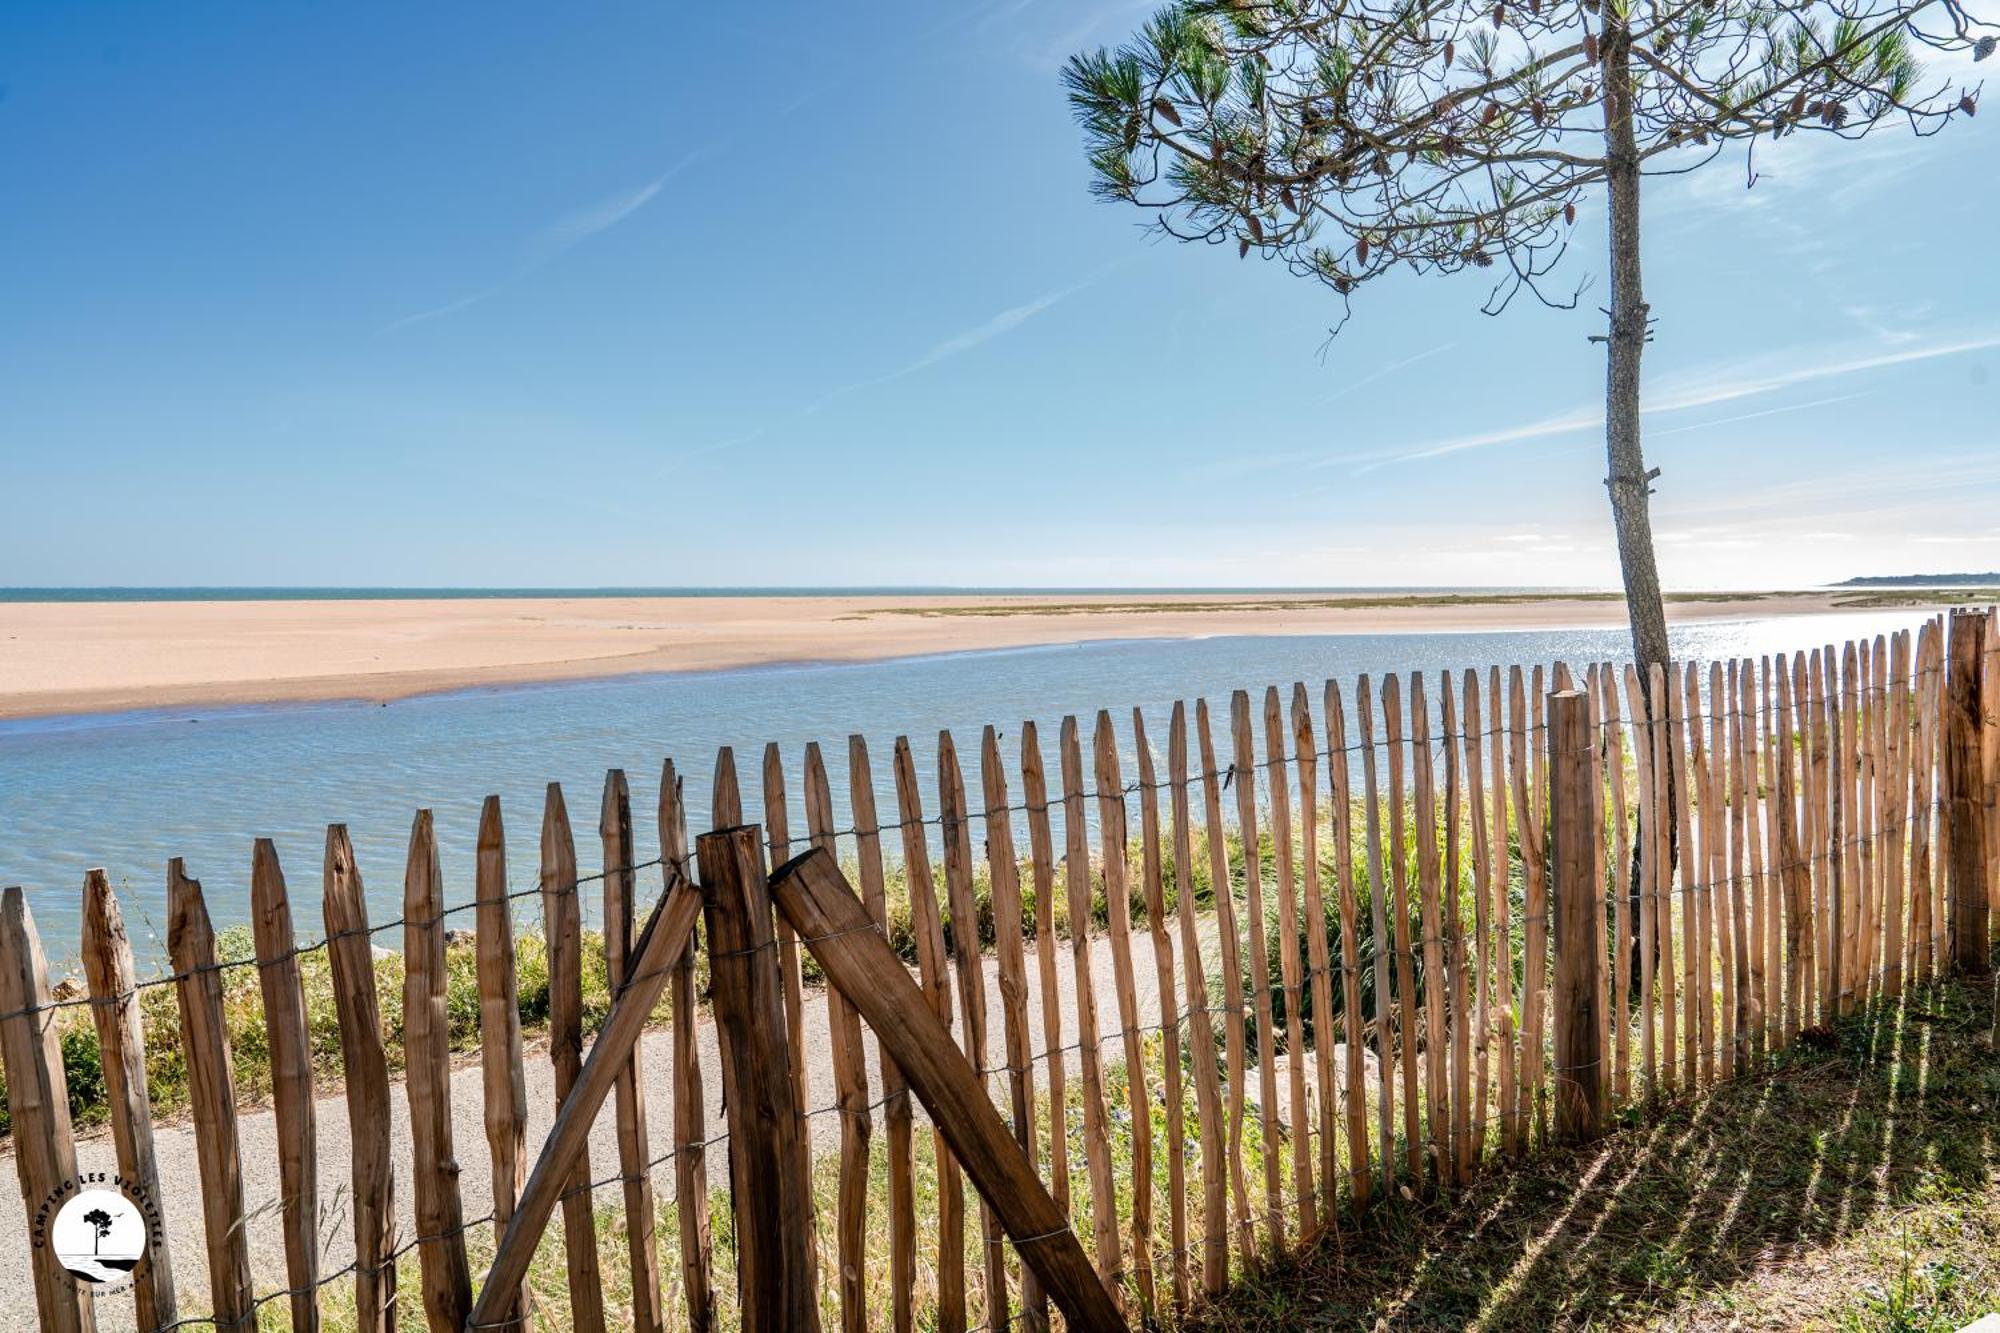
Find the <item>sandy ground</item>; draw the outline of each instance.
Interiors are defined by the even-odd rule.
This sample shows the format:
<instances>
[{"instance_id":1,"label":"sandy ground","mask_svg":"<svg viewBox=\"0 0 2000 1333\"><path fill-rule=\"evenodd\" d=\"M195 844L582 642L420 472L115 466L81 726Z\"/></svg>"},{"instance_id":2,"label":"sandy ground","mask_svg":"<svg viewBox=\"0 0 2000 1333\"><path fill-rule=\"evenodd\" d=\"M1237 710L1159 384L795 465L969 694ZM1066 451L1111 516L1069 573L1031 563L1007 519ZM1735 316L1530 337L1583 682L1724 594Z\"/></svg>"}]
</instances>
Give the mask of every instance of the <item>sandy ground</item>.
<instances>
[{"instance_id":1,"label":"sandy ground","mask_svg":"<svg viewBox=\"0 0 2000 1333\"><path fill-rule=\"evenodd\" d=\"M860 596L40 603L0 603L0 719L192 705L354 698L379 701L472 686L808 661L855 660L1092 640L1240 634L1304 634L1493 630L1623 623L1618 600L1461 600L1442 605L1389 605L1396 593L1350 595ZM1833 605L1828 594L1770 593L1670 605L1676 621L1825 612Z\"/></svg>"},{"instance_id":2,"label":"sandy ground","mask_svg":"<svg viewBox=\"0 0 2000 1333\"><path fill-rule=\"evenodd\" d=\"M210 1310L194 1127L185 1120L157 1128L156 1146L168 1239L183 1316ZM239 1114L239 1148L253 1272L260 1293L287 1286L279 1208L277 1133L273 1112L257 1108ZM315 1107L319 1192L323 1216L322 1272L340 1268L354 1259L351 1218L342 1202L349 1196L351 1139L345 1099L336 1092L321 1095ZM452 1084L454 1144L466 1217L483 1217L491 1207L492 1167L483 1128L481 1072L476 1062L455 1072ZM0 1328L29 1328L35 1321L25 1209L0 1206ZM673 1151L671 1032L655 1028L642 1043L652 1159ZM400 1080L391 1088L391 1127L399 1237L415 1236L408 1100ZM822 990L807 992L807 1110L833 1106L835 1097ZM556 1104L552 1069L544 1046L526 1055L530 1153L538 1153L553 1121ZM1108 938L1094 940L1092 980L1107 1059L1119 1056L1119 1013ZM1137 1023L1143 1027L1159 1021L1158 988L1149 935L1142 929L1133 938ZM725 1129L720 1102L719 1057L713 1025L704 1014L698 1032L709 1136ZM618 1175L615 1116L608 1101L593 1126L590 1149L594 1180ZM1004 1026L996 970L987 968L988 1069L1004 1064ZM107 1131L77 1143L80 1170L115 1170L114 1147ZM131 1328L135 1317L128 1292L98 1302L98 1320L102 1328ZM808 1116L816 1148L838 1148L838 1117L829 1113ZM709 1149L707 1168L711 1188L727 1186L726 1146L718 1143ZM1030 983L1029 1004L1034 1050L1044 1049L1039 983ZM1074 995L1072 954L1066 940L1056 952L1062 994ZM667 1160L652 1173L658 1198L674 1197L674 1166ZM875 1042L864 1029L872 1101L881 1092ZM662 1277L674 1272L678 1250L674 1236L660 1236ZM1077 1034L1074 1006L1064 1006L1062 1046L1072 1045ZM599 1206L621 1206L618 1185L596 1191ZM11 1142L0 1153L0 1172L14 1176ZM995 1096L1004 1098L1004 1080L994 1078ZM1213 921L1205 951L1213 957Z\"/></svg>"}]
</instances>

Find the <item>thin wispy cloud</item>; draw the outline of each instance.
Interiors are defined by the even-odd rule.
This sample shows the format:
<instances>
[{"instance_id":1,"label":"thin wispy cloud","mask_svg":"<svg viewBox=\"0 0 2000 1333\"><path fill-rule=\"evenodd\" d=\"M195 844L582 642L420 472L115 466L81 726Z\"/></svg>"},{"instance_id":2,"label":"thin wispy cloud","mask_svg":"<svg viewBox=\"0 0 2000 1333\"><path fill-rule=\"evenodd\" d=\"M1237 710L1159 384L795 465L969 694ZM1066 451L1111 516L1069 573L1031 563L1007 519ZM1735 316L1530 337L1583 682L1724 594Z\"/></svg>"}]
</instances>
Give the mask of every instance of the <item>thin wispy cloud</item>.
<instances>
[{"instance_id":1,"label":"thin wispy cloud","mask_svg":"<svg viewBox=\"0 0 2000 1333\"><path fill-rule=\"evenodd\" d=\"M1090 278L1069 288L1048 293L1031 301L1003 310L981 324L939 342L911 363L886 375L858 383L855 388L888 382L919 371L974 349L1017 329L1030 320L1088 285Z\"/></svg>"},{"instance_id":2,"label":"thin wispy cloud","mask_svg":"<svg viewBox=\"0 0 2000 1333\"><path fill-rule=\"evenodd\" d=\"M1329 404L1414 365L1454 349L1457 343L1447 343L1399 360L1377 370L1336 390L1321 400L1322 405Z\"/></svg>"},{"instance_id":3,"label":"thin wispy cloud","mask_svg":"<svg viewBox=\"0 0 2000 1333\"><path fill-rule=\"evenodd\" d=\"M1208 456L1182 470L1183 479L1204 483L1229 480L1286 467L1321 468L1327 463L1322 453L1314 449L1293 449L1251 456ZM1319 400L1315 406L1325 406L1455 348L1457 343L1447 343L1391 362L1335 390Z\"/></svg>"},{"instance_id":4,"label":"thin wispy cloud","mask_svg":"<svg viewBox=\"0 0 2000 1333\"><path fill-rule=\"evenodd\" d=\"M1707 370L1682 373L1653 390L1654 400L1649 410L1661 412L1683 410L1775 392L1811 382L2000 347L2000 331L1903 347L1897 349L1835 359L1821 359L1825 352L1802 364L1779 369L1769 369L1731 376Z\"/></svg>"},{"instance_id":5,"label":"thin wispy cloud","mask_svg":"<svg viewBox=\"0 0 2000 1333\"><path fill-rule=\"evenodd\" d=\"M673 179L715 152L713 146L692 150L652 180L636 188L620 192L571 211L539 231L528 244L526 256L507 277L469 295L393 321L378 331L382 334L451 315L485 301L581 243L615 227L644 208Z\"/></svg>"},{"instance_id":6,"label":"thin wispy cloud","mask_svg":"<svg viewBox=\"0 0 2000 1333\"><path fill-rule=\"evenodd\" d=\"M781 428L796 424L816 415L847 395L894 382L978 347L1016 329L1088 283L1088 278L1085 282L1002 311L980 325L941 341L916 359L894 370L839 385L780 418L733 437L676 454L662 468L756 443Z\"/></svg>"},{"instance_id":7,"label":"thin wispy cloud","mask_svg":"<svg viewBox=\"0 0 2000 1333\"><path fill-rule=\"evenodd\" d=\"M1813 409L1854 400L1868 395L1857 392L1813 399L1805 402L1780 406L1649 432L1646 438L1655 439Z\"/></svg>"},{"instance_id":8,"label":"thin wispy cloud","mask_svg":"<svg viewBox=\"0 0 2000 1333\"><path fill-rule=\"evenodd\" d=\"M1045 12L1048 22L1023 24L1013 44L1016 57L1035 71L1059 68L1074 54L1089 48L1120 41L1144 15L1155 7L1153 0L1114 0L1093 6L1072 1ZM1024 0L998 17L1011 18L1028 7Z\"/></svg>"},{"instance_id":9,"label":"thin wispy cloud","mask_svg":"<svg viewBox=\"0 0 2000 1333\"><path fill-rule=\"evenodd\" d=\"M989 7L977 17L973 24L975 31L985 33L1030 7L1035 0L1001 0L1001 2Z\"/></svg>"},{"instance_id":10,"label":"thin wispy cloud","mask_svg":"<svg viewBox=\"0 0 2000 1333\"><path fill-rule=\"evenodd\" d=\"M1739 366L1712 366L1680 373L1648 387L1643 413L1648 416L1676 413L1771 394L1817 382L2000 347L2000 333L1986 333L1865 354L1794 354L1794 364L1742 370ZM1564 413L1510 427L1462 435L1407 447L1324 458L1313 467L1353 465L1364 474L1384 467L1447 456L1471 450L1551 439L1601 428L1605 420L1601 407L1580 407Z\"/></svg>"},{"instance_id":11,"label":"thin wispy cloud","mask_svg":"<svg viewBox=\"0 0 2000 1333\"><path fill-rule=\"evenodd\" d=\"M407 327L447 316L477 304L497 293L505 284L497 284L443 305L406 316L384 326L377 332L385 334Z\"/></svg>"},{"instance_id":12,"label":"thin wispy cloud","mask_svg":"<svg viewBox=\"0 0 2000 1333\"><path fill-rule=\"evenodd\" d=\"M1571 411L1510 427L1456 436L1398 451L1351 454L1322 459L1312 466L1319 468L1356 464L1359 472L1369 472L1385 466L1447 456L1465 451L1553 438L1602 427L1604 416L1599 408L1579 408Z\"/></svg>"},{"instance_id":13,"label":"thin wispy cloud","mask_svg":"<svg viewBox=\"0 0 2000 1333\"><path fill-rule=\"evenodd\" d=\"M1921 335L1914 326L1922 322L1935 307L1935 301L1920 301L1896 306L1887 306L1864 303L1849 304L1843 307L1843 314L1887 347L1918 341Z\"/></svg>"},{"instance_id":14,"label":"thin wispy cloud","mask_svg":"<svg viewBox=\"0 0 2000 1333\"><path fill-rule=\"evenodd\" d=\"M841 384L785 415L733 437L676 453L661 464L661 472L691 460L755 444L778 430L810 418L848 395L890 384L977 349L1022 327L1044 312L1093 284L1106 273L1132 261L1123 257L1098 267L1077 283L1005 309L977 325L943 339L912 360L892 370Z\"/></svg>"},{"instance_id":15,"label":"thin wispy cloud","mask_svg":"<svg viewBox=\"0 0 2000 1333\"><path fill-rule=\"evenodd\" d=\"M702 154L698 150L660 176L636 189L620 193L568 214L544 230L541 236L542 246L554 253L560 253L589 238L616 226L650 202L671 179L698 161Z\"/></svg>"},{"instance_id":16,"label":"thin wispy cloud","mask_svg":"<svg viewBox=\"0 0 2000 1333\"><path fill-rule=\"evenodd\" d=\"M1720 517L1764 513L1780 516L1810 516L1815 523L1831 517L1877 517L1917 507L1928 511L1934 496L1949 496L1960 513L1966 493L2000 488L2000 456L1982 451L1927 459L1904 456L1876 465L1791 481L1730 490L1677 503L1676 512L1683 517Z\"/></svg>"}]
</instances>

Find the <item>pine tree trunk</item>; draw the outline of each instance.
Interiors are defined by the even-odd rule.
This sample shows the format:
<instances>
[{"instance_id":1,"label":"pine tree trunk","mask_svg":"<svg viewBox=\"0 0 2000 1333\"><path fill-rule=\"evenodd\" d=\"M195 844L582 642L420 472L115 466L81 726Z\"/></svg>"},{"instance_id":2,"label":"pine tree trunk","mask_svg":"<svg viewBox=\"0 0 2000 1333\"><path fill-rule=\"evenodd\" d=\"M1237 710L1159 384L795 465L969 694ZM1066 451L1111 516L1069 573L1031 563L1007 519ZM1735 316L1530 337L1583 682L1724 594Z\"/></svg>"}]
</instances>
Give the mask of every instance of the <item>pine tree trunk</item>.
<instances>
[{"instance_id":1,"label":"pine tree trunk","mask_svg":"<svg viewBox=\"0 0 2000 1333\"><path fill-rule=\"evenodd\" d=\"M1645 689L1651 690L1651 666L1667 667L1669 655L1666 623L1650 521L1650 483L1641 448L1640 382L1642 356L1648 333L1649 311L1642 288L1640 236L1640 165L1634 124L1629 30L1608 5L1602 38L1611 280L1610 326L1607 341L1606 438L1608 466L1607 485L1613 514L1636 665ZM1662 795L1669 833L1667 865L1660 870L1663 881L1680 854L1675 808L1678 784L1671 774ZM1641 848L1634 847L1627 880L1631 921L1643 912ZM1636 937L1630 942L1632 983L1636 986L1643 971L1642 949ZM1673 694L1670 676L1665 692L1670 713ZM1664 942L1655 940L1656 956Z\"/></svg>"},{"instance_id":2,"label":"pine tree trunk","mask_svg":"<svg viewBox=\"0 0 2000 1333\"><path fill-rule=\"evenodd\" d=\"M1630 35L1607 8L1603 52L1605 96L1611 287L1610 325L1607 345L1606 436L1609 471L1607 479L1635 655L1642 681L1653 664L1665 665L1669 656L1666 623L1650 524L1649 483L1641 449L1640 372L1649 316L1641 283L1639 158L1632 114L1633 89L1629 63Z\"/></svg>"}]
</instances>

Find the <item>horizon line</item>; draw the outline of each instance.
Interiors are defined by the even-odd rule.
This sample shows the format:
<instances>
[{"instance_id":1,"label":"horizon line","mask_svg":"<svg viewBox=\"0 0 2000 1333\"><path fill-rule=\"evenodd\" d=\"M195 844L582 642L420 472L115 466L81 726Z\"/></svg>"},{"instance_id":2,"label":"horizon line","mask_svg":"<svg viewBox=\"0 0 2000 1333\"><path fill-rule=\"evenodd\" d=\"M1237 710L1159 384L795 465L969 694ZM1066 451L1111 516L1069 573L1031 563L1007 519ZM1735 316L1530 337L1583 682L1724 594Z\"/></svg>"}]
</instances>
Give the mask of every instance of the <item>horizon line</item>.
<instances>
[{"instance_id":1,"label":"horizon line","mask_svg":"<svg viewBox=\"0 0 2000 1333\"><path fill-rule=\"evenodd\" d=\"M1363 595L1397 593L1477 594L1621 595L1619 586L1599 584L1480 583L1246 584L1240 582L1211 584L819 584L671 585L281 584L75 584L0 585L0 602L22 603L45 599L114 601L340 599L349 600L413 600L422 598L673 597L1021 595ZM1845 579L1800 584L1741 587L1693 585L1663 589L1667 595L1734 593L1749 595L1918 584L1936 587L2000 583L2000 574L1940 573L1850 576Z\"/></svg>"}]
</instances>

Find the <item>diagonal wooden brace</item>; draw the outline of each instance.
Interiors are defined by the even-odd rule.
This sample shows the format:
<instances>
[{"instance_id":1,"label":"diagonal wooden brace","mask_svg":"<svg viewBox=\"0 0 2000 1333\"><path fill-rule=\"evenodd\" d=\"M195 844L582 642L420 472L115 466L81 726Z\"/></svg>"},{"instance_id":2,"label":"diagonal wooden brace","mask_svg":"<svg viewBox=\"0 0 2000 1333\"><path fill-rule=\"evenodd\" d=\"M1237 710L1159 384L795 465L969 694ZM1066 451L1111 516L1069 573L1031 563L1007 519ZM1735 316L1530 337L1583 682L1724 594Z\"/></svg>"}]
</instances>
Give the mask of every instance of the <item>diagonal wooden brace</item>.
<instances>
[{"instance_id":1,"label":"diagonal wooden brace","mask_svg":"<svg viewBox=\"0 0 2000 1333\"><path fill-rule=\"evenodd\" d=\"M825 849L817 848L779 868L770 879L770 894L829 978L861 1015L900 1068L954 1155L995 1213L1022 1258L1066 1316L1071 1328L1095 1333L1127 1327L1069 1225L988 1096L980 1080Z\"/></svg>"},{"instance_id":2,"label":"diagonal wooden brace","mask_svg":"<svg viewBox=\"0 0 2000 1333\"><path fill-rule=\"evenodd\" d=\"M517 1295L542 1234L587 1147L590 1128L626 1063L689 939L701 907L700 893L672 868L669 887L640 936L626 980L568 1098L563 1103L547 1141L528 1178L515 1213L507 1226L466 1328L503 1327L502 1316Z\"/></svg>"}]
</instances>

